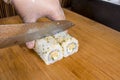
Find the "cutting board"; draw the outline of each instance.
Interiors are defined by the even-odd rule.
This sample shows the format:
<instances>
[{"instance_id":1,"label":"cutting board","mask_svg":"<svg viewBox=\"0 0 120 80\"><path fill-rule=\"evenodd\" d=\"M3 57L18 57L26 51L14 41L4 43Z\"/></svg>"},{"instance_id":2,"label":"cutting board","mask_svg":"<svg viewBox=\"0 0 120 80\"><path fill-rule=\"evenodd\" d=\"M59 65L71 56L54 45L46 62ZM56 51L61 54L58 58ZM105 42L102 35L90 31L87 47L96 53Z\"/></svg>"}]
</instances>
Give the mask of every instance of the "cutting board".
<instances>
[{"instance_id":1,"label":"cutting board","mask_svg":"<svg viewBox=\"0 0 120 80\"><path fill-rule=\"evenodd\" d=\"M77 14L68 10L64 10L66 16L68 20L72 21L76 25L74 27L68 30L70 34L79 40L79 50L78 52L51 65L46 65L38 55L32 50L27 49L25 46L18 46L18 45L11 47L3 49L0 49L0 80L120 80L120 32L118 32L103 25L87 18ZM0 24L5 24L20 23L22 22L20 18L17 16L16 16L8 18L0 19ZM46 21L46 19L41 19L37 21Z\"/></svg>"}]
</instances>

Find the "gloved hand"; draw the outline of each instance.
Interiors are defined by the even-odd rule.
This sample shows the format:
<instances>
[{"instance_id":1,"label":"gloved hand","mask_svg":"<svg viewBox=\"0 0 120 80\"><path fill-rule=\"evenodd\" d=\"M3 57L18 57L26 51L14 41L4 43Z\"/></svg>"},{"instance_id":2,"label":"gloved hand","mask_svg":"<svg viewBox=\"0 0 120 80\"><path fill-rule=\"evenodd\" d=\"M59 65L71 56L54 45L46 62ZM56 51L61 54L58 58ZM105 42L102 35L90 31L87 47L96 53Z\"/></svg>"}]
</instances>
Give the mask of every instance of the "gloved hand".
<instances>
[{"instance_id":1,"label":"gloved hand","mask_svg":"<svg viewBox=\"0 0 120 80\"><path fill-rule=\"evenodd\" d=\"M25 23L37 22L36 21L37 19L42 17L46 17L52 20L64 20L65 18L64 13L60 5L59 0L12 0L11 4L12 3L13 4L20 15ZM27 42L26 44L29 49L32 49L34 46L34 42L36 41L30 41L32 42Z\"/></svg>"}]
</instances>

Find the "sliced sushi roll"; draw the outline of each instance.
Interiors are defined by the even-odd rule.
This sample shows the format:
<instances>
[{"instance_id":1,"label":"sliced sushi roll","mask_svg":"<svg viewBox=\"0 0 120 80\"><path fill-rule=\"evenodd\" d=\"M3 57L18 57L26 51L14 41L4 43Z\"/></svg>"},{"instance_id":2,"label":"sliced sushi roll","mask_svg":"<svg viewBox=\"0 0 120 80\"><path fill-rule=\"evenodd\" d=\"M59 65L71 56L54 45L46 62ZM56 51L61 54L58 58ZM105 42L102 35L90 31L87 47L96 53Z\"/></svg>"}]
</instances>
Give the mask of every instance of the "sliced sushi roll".
<instances>
[{"instance_id":1,"label":"sliced sushi roll","mask_svg":"<svg viewBox=\"0 0 120 80\"><path fill-rule=\"evenodd\" d=\"M65 57L68 57L69 55L73 55L72 54L77 52L78 50L79 45L78 44L78 40L68 34L66 30L65 32L61 32L55 35L54 36L54 37L59 43L62 47L63 49L63 54L64 52L63 56Z\"/></svg>"},{"instance_id":2,"label":"sliced sushi roll","mask_svg":"<svg viewBox=\"0 0 120 80\"><path fill-rule=\"evenodd\" d=\"M36 40L35 44L35 48L34 49L43 60L47 65L51 64L63 58L63 50L59 43L57 43L57 41L51 36L41 39Z\"/></svg>"}]
</instances>

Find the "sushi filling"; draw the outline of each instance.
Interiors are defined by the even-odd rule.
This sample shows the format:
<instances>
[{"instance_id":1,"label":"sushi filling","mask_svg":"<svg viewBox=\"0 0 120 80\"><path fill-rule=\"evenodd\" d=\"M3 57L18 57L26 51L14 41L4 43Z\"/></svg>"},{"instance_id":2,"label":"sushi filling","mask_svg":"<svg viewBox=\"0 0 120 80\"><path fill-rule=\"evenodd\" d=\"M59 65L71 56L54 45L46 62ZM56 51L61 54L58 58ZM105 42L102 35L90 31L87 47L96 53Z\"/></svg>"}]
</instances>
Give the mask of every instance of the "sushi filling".
<instances>
[{"instance_id":1,"label":"sushi filling","mask_svg":"<svg viewBox=\"0 0 120 80\"><path fill-rule=\"evenodd\" d=\"M54 51L52 51L49 56L49 59L55 61L53 60L57 60L59 56L59 52L56 50Z\"/></svg>"},{"instance_id":2,"label":"sushi filling","mask_svg":"<svg viewBox=\"0 0 120 80\"><path fill-rule=\"evenodd\" d=\"M76 48L76 43L72 43L68 45L67 48L68 53L72 53Z\"/></svg>"}]
</instances>

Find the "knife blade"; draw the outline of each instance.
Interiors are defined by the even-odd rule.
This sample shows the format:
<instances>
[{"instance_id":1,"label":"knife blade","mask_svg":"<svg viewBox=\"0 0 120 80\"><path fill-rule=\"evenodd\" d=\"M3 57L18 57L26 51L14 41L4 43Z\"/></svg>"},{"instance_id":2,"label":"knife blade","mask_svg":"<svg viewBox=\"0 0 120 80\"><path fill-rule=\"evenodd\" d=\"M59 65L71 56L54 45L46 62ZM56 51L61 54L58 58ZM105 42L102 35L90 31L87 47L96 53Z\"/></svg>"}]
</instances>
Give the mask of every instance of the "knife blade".
<instances>
[{"instance_id":1,"label":"knife blade","mask_svg":"<svg viewBox=\"0 0 120 80\"><path fill-rule=\"evenodd\" d=\"M23 44L23 43L37 39L41 39L41 38L53 35L59 32L64 31L73 26L74 24L71 22L66 20L63 20L59 21L50 21L46 22L32 23L16 24L12 24L0 25L0 48L3 48L18 44Z\"/></svg>"}]
</instances>

